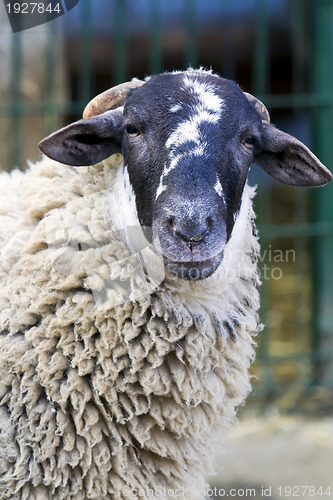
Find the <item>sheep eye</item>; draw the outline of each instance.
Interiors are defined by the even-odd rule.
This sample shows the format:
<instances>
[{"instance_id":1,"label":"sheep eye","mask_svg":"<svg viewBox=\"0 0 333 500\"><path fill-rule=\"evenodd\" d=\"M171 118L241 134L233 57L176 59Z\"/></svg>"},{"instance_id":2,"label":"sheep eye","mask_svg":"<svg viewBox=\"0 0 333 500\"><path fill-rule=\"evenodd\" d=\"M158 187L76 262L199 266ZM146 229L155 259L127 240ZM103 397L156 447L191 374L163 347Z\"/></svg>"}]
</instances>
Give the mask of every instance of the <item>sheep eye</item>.
<instances>
[{"instance_id":1,"label":"sheep eye","mask_svg":"<svg viewBox=\"0 0 333 500\"><path fill-rule=\"evenodd\" d=\"M255 145L256 141L255 137L249 136L250 137L246 137L242 142L242 143L245 147L249 149L253 149L254 145Z\"/></svg>"},{"instance_id":2,"label":"sheep eye","mask_svg":"<svg viewBox=\"0 0 333 500\"><path fill-rule=\"evenodd\" d=\"M129 137L133 138L136 137L141 134L140 133L139 130L133 125L129 125L126 127L126 131Z\"/></svg>"}]
</instances>

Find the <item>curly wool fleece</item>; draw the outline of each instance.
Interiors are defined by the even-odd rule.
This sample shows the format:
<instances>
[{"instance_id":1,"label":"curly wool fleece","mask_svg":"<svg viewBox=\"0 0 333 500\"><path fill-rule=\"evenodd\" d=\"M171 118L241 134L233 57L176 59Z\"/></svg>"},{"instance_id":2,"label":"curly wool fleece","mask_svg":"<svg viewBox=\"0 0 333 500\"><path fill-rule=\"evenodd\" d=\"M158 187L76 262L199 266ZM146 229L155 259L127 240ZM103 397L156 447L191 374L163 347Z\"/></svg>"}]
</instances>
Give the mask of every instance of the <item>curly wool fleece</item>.
<instances>
[{"instance_id":1,"label":"curly wool fleece","mask_svg":"<svg viewBox=\"0 0 333 500\"><path fill-rule=\"evenodd\" d=\"M2 499L127 499L157 497L175 498L182 491L192 499L204 499L207 489L205 475L213 472L219 433L225 431L235 418L236 407L243 403L250 389L248 369L254 357L254 335L258 329L257 257L259 249L254 227L252 204L253 190L246 185L242 206L220 268L209 279L190 282L165 275L161 257L147 242L135 254L131 241L135 220L123 204L120 186L124 186L124 172L116 155L98 166L76 169L45 159L24 174L17 172L1 175L0 332L1 345L0 356L1 383L0 390L0 495ZM122 217L127 217L125 231L120 228Z\"/></svg>"}]
</instances>

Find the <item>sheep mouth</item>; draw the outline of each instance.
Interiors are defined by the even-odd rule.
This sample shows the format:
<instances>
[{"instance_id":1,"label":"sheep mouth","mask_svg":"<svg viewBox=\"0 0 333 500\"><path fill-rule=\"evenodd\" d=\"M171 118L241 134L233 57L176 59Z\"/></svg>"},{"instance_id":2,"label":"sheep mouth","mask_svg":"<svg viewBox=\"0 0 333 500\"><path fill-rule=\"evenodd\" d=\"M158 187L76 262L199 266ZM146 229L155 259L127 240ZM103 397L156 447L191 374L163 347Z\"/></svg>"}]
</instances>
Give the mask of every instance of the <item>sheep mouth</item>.
<instances>
[{"instance_id":1,"label":"sheep mouth","mask_svg":"<svg viewBox=\"0 0 333 500\"><path fill-rule=\"evenodd\" d=\"M195 281L200 280L207 278L213 274L217 269L222 261L223 255L223 250L212 258L200 261L173 261L164 256L164 263L166 268L169 272L171 276L187 280L191 280Z\"/></svg>"}]
</instances>

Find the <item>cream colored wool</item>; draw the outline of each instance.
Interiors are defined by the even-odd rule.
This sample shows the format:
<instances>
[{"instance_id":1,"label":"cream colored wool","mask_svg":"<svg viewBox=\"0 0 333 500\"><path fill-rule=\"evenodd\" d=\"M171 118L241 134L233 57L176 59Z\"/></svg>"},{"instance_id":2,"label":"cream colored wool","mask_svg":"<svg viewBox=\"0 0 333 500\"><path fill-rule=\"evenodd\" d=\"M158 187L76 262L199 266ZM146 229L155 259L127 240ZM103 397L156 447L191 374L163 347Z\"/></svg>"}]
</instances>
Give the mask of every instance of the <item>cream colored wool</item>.
<instances>
[{"instance_id":1,"label":"cream colored wool","mask_svg":"<svg viewBox=\"0 0 333 500\"><path fill-rule=\"evenodd\" d=\"M236 408L243 403L250 389L249 366L254 357L254 336L258 329L257 257L259 249L254 227L252 204L253 190L246 186L242 206L220 268L207 280L190 282L164 275L161 256L148 244L137 251L138 241L132 226L138 225L132 198L129 208L123 190L124 172L119 155L94 167L72 168L45 158L24 174L16 173L0 176L0 281L1 380L0 393L0 499L63 500L161 498L181 498L204 499L207 489L206 477L213 472L215 458L221 447L219 437L235 419Z\"/></svg>"}]
</instances>

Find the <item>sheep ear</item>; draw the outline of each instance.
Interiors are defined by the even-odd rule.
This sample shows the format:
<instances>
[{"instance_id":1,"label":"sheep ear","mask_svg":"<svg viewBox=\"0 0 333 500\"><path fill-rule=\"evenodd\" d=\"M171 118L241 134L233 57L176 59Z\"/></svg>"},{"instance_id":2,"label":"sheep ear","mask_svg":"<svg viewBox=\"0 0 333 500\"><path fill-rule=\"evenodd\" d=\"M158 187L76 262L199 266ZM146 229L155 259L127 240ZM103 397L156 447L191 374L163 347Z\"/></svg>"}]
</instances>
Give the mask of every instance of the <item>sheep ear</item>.
<instances>
[{"instance_id":1,"label":"sheep ear","mask_svg":"<svg viewBox=\"0 0 333 500\"><path fill-rule=\"evenodd\" d=\"M44 139L39 143L39 147L44 154L53 159L62 163L75 166L88 166L96 164L114 153L121 151L122 131L122 107L99 115L77 121L53 133Z\"/></svg>"},{"instance_id":2,"label":"sheep ear","mask_svg":"<svg viewBox=\"0 0 333 500\"><path fill-rule=\"evenodd\" d=\"M332 174L305 145L295 138L281 131L268 123L264 123L263 127L262 142L260 150L254 156L254 163L262 168L275 179L283 183L296 186L319 186L327 184L332 179Z\"/></svg>"}]
</instances>

